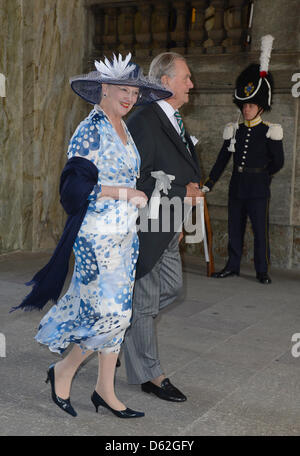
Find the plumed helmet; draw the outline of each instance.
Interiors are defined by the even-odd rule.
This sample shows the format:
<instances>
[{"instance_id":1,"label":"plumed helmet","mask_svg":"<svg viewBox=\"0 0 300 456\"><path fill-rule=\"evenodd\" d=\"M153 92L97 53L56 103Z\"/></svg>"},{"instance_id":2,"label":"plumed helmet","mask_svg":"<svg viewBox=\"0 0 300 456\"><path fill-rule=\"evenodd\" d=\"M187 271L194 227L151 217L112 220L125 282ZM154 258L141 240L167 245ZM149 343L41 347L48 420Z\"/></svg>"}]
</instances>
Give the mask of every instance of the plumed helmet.
<instances>
[{"instance_id":1,"label":"plumed helmet","mask_svg":"<svg viewBox=\"0 0 300 456\"><path fill-rule=\"evenodd\" d=\"M236 80L235 91L233 99L234 103L242 110L243 104L248 103L255 103L266 111L270 111L271 109L273 88L274 87L273 78L271 74L268 70L270 55L271 55L272 45L274 38L270 35L262 37L260 64L251 64L245 69L241 73Z\"/></svg>"}]
</instances>

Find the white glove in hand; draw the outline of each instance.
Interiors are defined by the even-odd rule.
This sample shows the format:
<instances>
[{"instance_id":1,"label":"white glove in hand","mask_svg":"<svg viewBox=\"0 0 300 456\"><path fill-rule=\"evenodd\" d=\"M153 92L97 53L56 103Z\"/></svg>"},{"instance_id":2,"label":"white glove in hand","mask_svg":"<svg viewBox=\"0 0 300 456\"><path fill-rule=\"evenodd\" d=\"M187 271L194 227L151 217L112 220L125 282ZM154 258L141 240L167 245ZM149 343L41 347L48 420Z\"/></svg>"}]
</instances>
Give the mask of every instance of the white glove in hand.
<instances>
[{"instance_id":1,"label":"white glove in hand","mask_svg":"<svg viewBox=\"0 0 300 456\"><path fill-rule=\"evenodd\" d=\"M155 186L156 190L161 191L161 190L165 193L163 194L168 194L168 190L171 189L171 183L175 178L175 176L166 174L162 171L154 171L156 172L151 172L151 176L155 178L156 180L156 184Z\"/></svg>"}]
</instances>

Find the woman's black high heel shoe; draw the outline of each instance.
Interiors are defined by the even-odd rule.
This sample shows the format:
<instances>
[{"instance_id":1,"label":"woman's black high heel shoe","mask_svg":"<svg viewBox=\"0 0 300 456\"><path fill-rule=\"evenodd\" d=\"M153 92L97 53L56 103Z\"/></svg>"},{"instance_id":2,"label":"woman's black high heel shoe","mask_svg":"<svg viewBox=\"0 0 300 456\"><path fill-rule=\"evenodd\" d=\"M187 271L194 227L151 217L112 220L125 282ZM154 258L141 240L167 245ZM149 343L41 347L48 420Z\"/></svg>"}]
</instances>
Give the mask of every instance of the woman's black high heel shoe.
<instances>
[{"instance_id":1,"label":"woman's black high heel shoe","mask_svg":"<svg viewBox=\"0 0 300 456\"><path fill-rule=\"evenodd\" d=\"M143 417L145 414L142 412L135 411L128 408L124 410L119 411L112 408L106 403L96 391L94 391L91 397L92 402L96 409L97 414L98 412L98 406L102 406L106 408L116 415L117 417L122 418L134 418Z\"/></svg>"},{"instance_id":2,"label":"woman's black high heel shoe","mask_svg":"<svg viewBox=\"0 0 300 456\"><path fill-rule=\"evenodd\" d=\"M49 368L47 372L47 378L45 382L47 383L50 381L52 393L52 399L56 405L66 412L74 417L78 416L76 412L73 408L70 402L70 399L63 399L57 396L55 392L55 381L54 368L54 364L49 367Z\"/></svg>"}]
</instances>

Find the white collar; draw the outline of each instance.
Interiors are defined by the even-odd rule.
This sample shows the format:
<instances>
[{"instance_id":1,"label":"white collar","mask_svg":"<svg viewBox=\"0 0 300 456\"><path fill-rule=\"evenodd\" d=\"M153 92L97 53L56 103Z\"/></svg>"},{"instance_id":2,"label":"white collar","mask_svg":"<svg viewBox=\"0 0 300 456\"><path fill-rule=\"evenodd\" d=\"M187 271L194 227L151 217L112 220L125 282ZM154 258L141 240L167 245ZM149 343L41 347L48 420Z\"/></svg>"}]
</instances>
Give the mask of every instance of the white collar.
<instances>
[{"instance_id":1,"label":"white collar","mask_svg":"<svg viewBox=\"0 0 300 456\"><path fill-rule=\"evenodd\" d=\"M164 100L158 100L157 103L165 113L169 119L172 118L172 117L176 111L171 105L171 104Z\"/></svg>"}]
</instances>

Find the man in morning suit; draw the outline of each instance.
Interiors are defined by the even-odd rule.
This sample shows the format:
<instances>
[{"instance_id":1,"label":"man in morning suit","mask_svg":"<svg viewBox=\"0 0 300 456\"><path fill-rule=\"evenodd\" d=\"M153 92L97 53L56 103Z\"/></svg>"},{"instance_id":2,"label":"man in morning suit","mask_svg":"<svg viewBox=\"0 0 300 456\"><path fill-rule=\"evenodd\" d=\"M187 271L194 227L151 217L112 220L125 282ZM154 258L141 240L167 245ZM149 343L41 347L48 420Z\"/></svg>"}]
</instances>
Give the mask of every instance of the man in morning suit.
<instances>
[{"instance_id":1,"label":"man in morning suit","mask_svg":"<svg viewBox=\"0 0 300 456\"><path fill-rule=\"evenodd\" d=\"M159 230L151 230L150 222L147 230L139 231L140 249L134 293L132 323L126 334L124 345L124 351L127 375L130 384L140 384L143 392L152 393L162 399L177 402L186 401L186 396L169 381L160 363L154 321L160 311L175 300L182 288L182 273L179 243L180 227L176 226L174 211L169 210L170 224L170 229L164 230L161 223L163 209L161 203L159 211ZM167 52L156 56L150 66L149 77L158 81L174 93L171 97L163 101L139 108L128 118L127 125L132 135L141 157L141 174L136 187L145 192L150 200L156 182L150 173L154 171L163 171L165 174L175 176L166 198L179 200L181 205L188 199L191 205L196 205L196 198L204 196L199 189L200 173L198 159L189 135L185 130L178 109L189 100L189 92L193 87L190 70L184 58L177 53Z\"/></svg>"}]
</instances>

